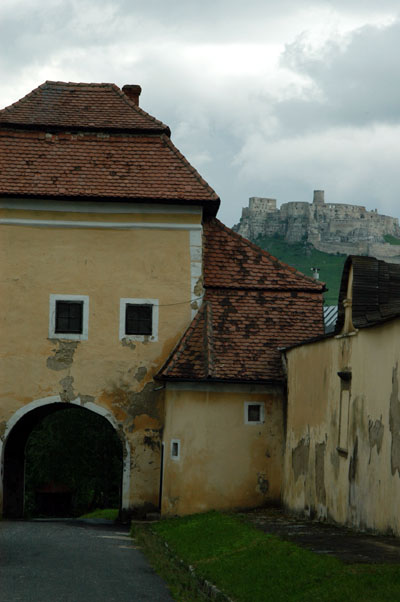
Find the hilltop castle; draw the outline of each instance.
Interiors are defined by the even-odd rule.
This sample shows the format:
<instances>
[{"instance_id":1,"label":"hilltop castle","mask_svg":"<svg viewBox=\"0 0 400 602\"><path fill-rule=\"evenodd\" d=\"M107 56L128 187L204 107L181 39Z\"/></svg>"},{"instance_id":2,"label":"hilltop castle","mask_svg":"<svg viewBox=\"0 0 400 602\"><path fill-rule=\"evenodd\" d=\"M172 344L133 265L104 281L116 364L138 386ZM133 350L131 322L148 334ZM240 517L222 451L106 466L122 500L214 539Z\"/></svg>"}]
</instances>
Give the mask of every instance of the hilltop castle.
<instances>
[{"instance_id":1,"label":"hilltop castle","mask_svg":"<svg viewBox=\"0 0 400 602\"><path fill-rule=\"evenodd\" d=\"M253 197L249 198L249 206L243 208L240 222L233 229L245 237L254 241L260 235L265 236L282 235L289 244L301 241L310 243L318 250L329 253L341 253L363 255L372 255L382 259L390 257L392 261L400 263L400 247L386 243L383 236L390 235L400 238L400 230L398 218L378 214L377 210L369 211L363 206L333 203L325 203L323 190L315 190L312 202L284 202L279 210L276 206L276 199Z\"/></svg>"}]
</instances>

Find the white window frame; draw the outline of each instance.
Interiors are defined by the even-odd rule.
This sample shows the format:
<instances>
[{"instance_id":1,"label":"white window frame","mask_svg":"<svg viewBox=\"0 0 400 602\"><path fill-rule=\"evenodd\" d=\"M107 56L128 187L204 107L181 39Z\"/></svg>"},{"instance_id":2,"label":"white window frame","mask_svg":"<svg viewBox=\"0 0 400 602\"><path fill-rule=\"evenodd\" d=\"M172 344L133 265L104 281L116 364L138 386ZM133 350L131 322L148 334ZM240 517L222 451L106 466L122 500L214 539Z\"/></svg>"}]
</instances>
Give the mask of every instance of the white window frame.
<instances>
[{"instance_id":1,"label":"white window frame","mask_svg":"<svg viewBox=\"0 0 400 602\"><path fill-rule=\"evenodd\" d=\"M175 461L179 461L180 459L181 444L179 439L171 439L170 446L170 455L171 459ZM178 452L177 455L173 455L173 450L174 444L177 444L177 448Z\"/></svg>"},{"instance_id":2,"label":"white window frame","mask_svg":"<svg viewBox=\"0 0 400 602\"><path fill-rule=\"evenodd\" d=\"M88 340L89 303L89 296L83 295L52 294L51 294L50 293L49 306L49 339L78 340ZM56 324L56 301L71 301L82 302L82 333L63 333L55 332Z\"/></svg>"},{"instance_id":3,"label":"white window frame","mask_svg":"<svg viewBox=\"0 0 400 602\"><path fill-rule=\"evenodd\" d=\"M120 298L120 309L119 332L119 340L148 341L154 342L158 341L158 332L159 310L159 300L157 299ZM135 305L152 305L152 335L140 335L126 334L125 328L126 322L126 306L130 304Z\"/></svg>"},{"instance_id":4,"label":"white window frame","mask_svg":"<svg viewBox=\"0 0 400 602\"><path fill-rule=\"evenodd\" d=\"M244 421L246 425L252 425L263 424L265 421L265 403L263 402L250 401L244 403ZM260 407L260 419L259 421L249 420L248 417L249 406L256 405Z\"/></svg>"}]
</instances>

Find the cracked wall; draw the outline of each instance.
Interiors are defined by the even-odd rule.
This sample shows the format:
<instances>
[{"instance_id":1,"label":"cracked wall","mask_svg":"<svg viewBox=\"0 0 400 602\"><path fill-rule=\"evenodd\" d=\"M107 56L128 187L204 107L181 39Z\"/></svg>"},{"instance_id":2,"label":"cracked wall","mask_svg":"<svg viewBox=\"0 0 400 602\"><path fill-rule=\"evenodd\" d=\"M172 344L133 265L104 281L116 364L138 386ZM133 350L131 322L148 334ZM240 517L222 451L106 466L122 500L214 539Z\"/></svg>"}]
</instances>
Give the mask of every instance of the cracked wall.
<instances>
[{"instance_id":1,"label":"cracked wall","mask_svg":"<svg viewBox=\"0 0 400 602\"><path fill-rule=\"evenodd\" d=\"M394 320L373 328L360 329L356 335L342 338L331 338L292 349L287 354L288 378L288 405L283 498L285 506L297 512L309 513L314 509L318 518L358 528L393 533L400 536L400 517L397 510L400 497L400 405L398 363L400 355L400 320ZM346 406L341 405L344 390L346 394Z\"/></svg>"}]
</instances>

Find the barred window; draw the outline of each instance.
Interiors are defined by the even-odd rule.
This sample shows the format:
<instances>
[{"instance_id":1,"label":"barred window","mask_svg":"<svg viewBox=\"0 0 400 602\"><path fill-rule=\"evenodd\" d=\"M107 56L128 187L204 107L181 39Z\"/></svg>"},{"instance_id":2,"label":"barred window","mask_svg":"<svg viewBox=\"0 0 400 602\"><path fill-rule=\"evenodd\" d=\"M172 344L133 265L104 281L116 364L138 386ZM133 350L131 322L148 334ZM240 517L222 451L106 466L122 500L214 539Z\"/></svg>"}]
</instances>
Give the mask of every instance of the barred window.
<instances>
[{"instance_id":1,"label":"barred window","mask_svg":"<svg viewBox=\"0 0 400 602\"><path fill-rule=\"evenodd\" d=\"M152 335L152 305L146 304L142 305L136 304L128 304L126 306L125 333L128 335Z\"/></svg>"},{"instance_id":2,"label":"barred window","mask_svg":"<svg viewBox=\"0 0 400 602\"><path fill-rule=\"evenodd\" d=\"M83 301L60 301L56 301L55 332L56 333L67 333L82 334L83 330Z\"/></svg>"}]
</instances>

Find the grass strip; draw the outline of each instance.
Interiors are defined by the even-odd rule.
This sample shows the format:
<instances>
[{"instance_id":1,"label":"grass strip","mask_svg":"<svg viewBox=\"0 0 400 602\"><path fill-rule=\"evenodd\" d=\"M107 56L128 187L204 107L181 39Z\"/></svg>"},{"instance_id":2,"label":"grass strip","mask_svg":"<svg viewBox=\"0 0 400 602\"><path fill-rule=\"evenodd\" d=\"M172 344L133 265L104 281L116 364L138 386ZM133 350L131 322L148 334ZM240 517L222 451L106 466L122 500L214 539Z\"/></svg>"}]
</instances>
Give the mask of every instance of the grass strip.
<instances>
[{"instance_id":1,"label":"grass strip","mask_svg":"<svg viewBox=\"0 0 400 602\"><path fill-rule=\"evenodd\" d=\"M185 563L180 562L176 555L165 545L166 542L157 534L153 532L152 525L133 523L131 533L137 543L155 570L166 582L174 599L180 602L204 602L210 598L202 592L202 584Z\"/></svg>"},{"instance_id":2,"label":"grass strip","mask_svg":"<svg viewBox=\"0 0 400 602\"><path fill-rule=\"evenodd\" d=\"M118 509L97 509L81 516L78 518L95 518L111 520L117 520L119 512Z\"/></svg>"},{"instance_id":3,"label":"grass strip","mask_svg":"<svg viewBox=\"0 0 400 602\"><path fill-rule=\"evenodd\" d=\"M192 582L192 590L188 589L187 570L181 573L174 568L165 568L165 542L176 557L182 559L185 565L193 567L198 578L215 584L225 595L238 602L274 601L314 602L381 602L400 599L400 567L396 565L346 565L337 559L329 556L319 555L273 536L263 533L234 515L213 512L205 514L161 521L153 526L151 536L147 530L142 532L143 538L139 535L140 542L153 565L168 582L178 601L195 601L205 599L193 597L196 593L196 581ZM182 577L183 587L181 592L178 588ZM151 544L146 543L149 537Z\"/></svg>"}]
</instances>

